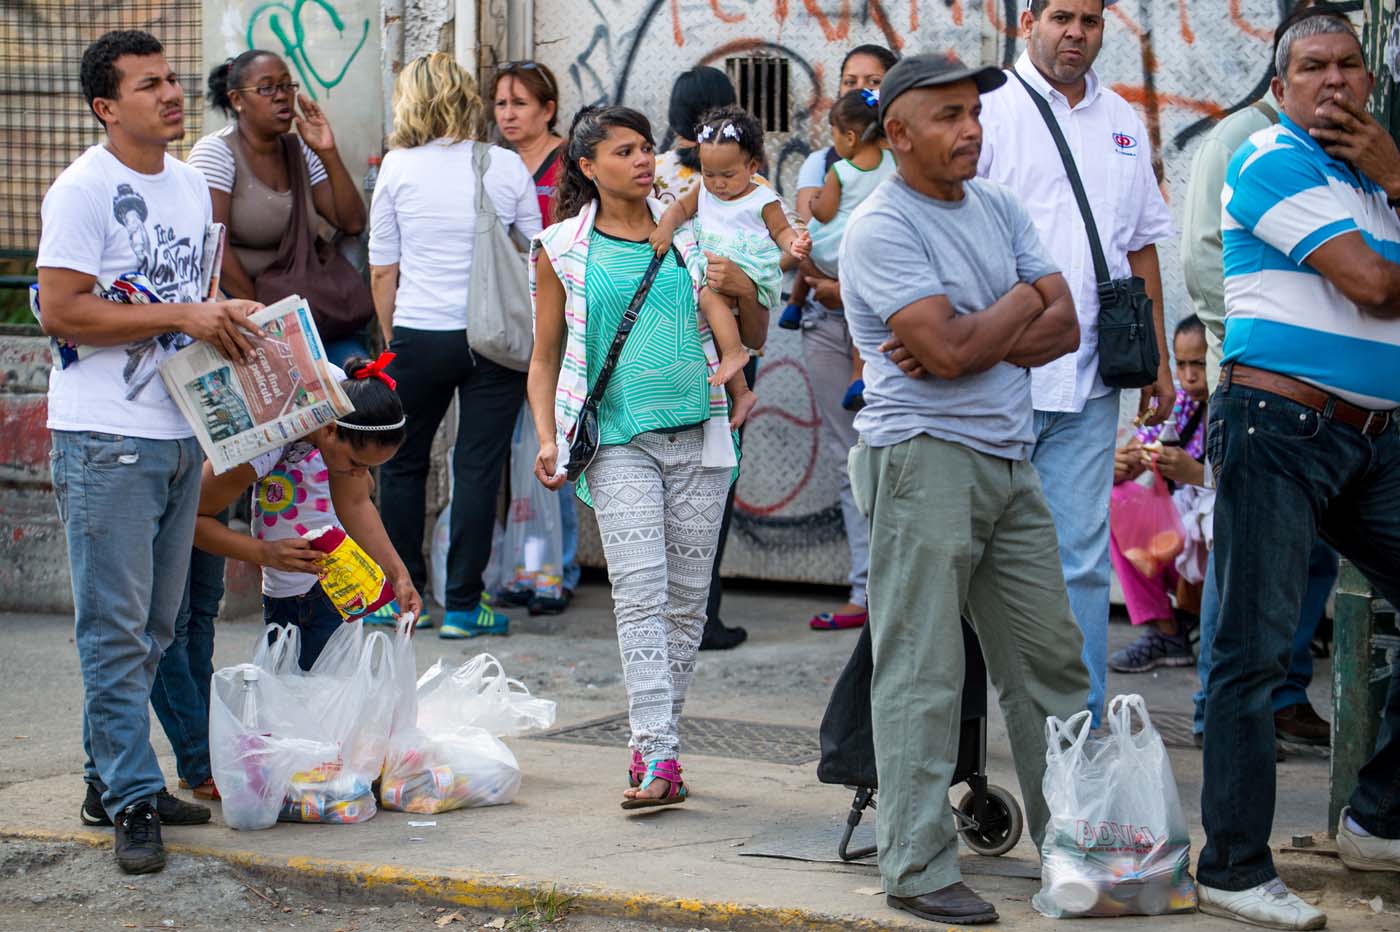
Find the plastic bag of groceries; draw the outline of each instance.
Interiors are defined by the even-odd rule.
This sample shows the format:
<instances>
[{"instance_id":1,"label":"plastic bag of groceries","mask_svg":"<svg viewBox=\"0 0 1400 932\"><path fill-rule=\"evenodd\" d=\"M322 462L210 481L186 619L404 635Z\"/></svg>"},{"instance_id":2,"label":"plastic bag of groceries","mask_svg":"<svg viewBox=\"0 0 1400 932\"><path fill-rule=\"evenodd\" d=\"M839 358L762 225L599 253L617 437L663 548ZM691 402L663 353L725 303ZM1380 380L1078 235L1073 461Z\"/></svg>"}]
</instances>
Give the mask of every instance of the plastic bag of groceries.
<instances>
[{"instance_id":1,"label":"plastic bag of groceries","mask_svg":"<svg viewBox=\"0 0 1400 932\"><path fill-rule=\"evenodd\" d=\"M1114 486L1111 493L1110 524L1111 532L1124 557L1145 576L1153 578L1172 565L1185 546L1185 531L1171 494L1163 478L1154 468L1135 480L1122 482Z\"/></svg>"},{"instance_id":2,"label":"plastic bag of groceries","mask_svg":"<svg viewBox=\"0 0 1400 932\"><path fill-rule=\"evenodd\" d=\"M513 433L510 457L510 495L502 554L502 567L505 577L502 593L506 602L524 604L532 596L557 599L562 597L562 534L558 494L543 487L534 477L533 470L539 447L528 406L522 406Z\"/></svg>"},{"instance_id":3,"label":"plastic bag of groceries","mask_svg":"<svg viewBox=\"0 0 1400 932\"><path fill-rule=\"evenodd\" d=\"M270 828L278 819L291 775L336 753L334 744L316 738L319 729L295 690L257 664L241 664L219 670L212 676L209 733L212 776L221 793L223 820L235 830L256 830Z\"/></svg>"},{"instance_id":4,"label":"plastic bag of groceries","mask_svg":"<svg viewBox=\"0 0 1400 932\"><path fill-rule=\"evenodd\" d=\"M1125 694L1111 701L1107 718L1109 733L1105 738L1090 739L1091 719L1087 710L1065 720L1047 718L1047 764L1043 787L1050 815L1042 848L1042 888L1031 900L1036 910L1051 918L1156 915L1195 910L1196 891L1190 872L1190 846L1187 826L1164 743L1153 727L1142 696Z\"/></svg>"},{"instance_id":5,"label":"plastic bag of groceries","mask_svg":"<svg viewBox=\"0 0 1400 932\"><path fill-rule=\"evenodd\" d=\"M497 734L518 734L531 728L548 728L554 721L554 702L533 698L522 684L507 678L496 659L484 654L449 672L440 660L415 684L398 672L396 678L398 712L380 787L380 803L387 809L427 814L460 808L507 804L514 800L521 783L520 765ZM395 643L397 668L401 671L412 650L408 628L401 628ZM496 734L483 725L503 729Z\"/></svg>"}]
</instances>

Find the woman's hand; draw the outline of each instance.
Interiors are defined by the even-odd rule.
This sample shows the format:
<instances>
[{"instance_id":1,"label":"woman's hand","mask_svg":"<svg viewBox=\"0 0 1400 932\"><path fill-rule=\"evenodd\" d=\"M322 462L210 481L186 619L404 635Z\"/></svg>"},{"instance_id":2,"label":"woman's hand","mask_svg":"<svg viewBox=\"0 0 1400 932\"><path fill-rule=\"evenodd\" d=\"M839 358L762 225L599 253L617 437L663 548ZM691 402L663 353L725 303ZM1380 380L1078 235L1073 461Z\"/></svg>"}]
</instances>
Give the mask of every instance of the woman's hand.
<instances>
[{"instance_id":1,"label":"woman's hand","mask_svg":"<svg viewBox=\"0 0 1400 932\"><path fill-rule=\"evenodd\" d=\"M304 142L317 154L321 155L336 148L334 136L326 116L320 107L303 94L298 94L294 120L298 133Z\"/></svg>"},{"instance_id":2,"label":"woman's hand","mask_svg":"<svg viewBox=\"0 0 1400 932\"><path fill-rule=\"evenodd\" d=\"M567 480L566 474L556 475L558 456L557 444L553 441L540 442L540 448L536 458L534 469L534 475L543 486L552 491L557 490L562 487Z\"/></svg>"},{"instance_id":3,"label":"woman's hand","mask_svg":"<svg viewBox=\"0 0 1400 932\"><path fill-rule=\"evenodd\" d=\"M755 298L757 294L757 289L755 284L735 262L717 254L706 252L707 262L706 278L708 286L714 291L727 297L735 299Z\"/></svg>"},{"instance_id":4,"label":"woman's hand","mask_svg":"<svg viewBox=\"0 0 1400 932\"><path fill-rule=\"evenodd\" d=\"M825 307L834 310L842 309L843 305L839 281L823 276L817 276L807 275L811 296Z\"/></svg>"},{"instance_id":5,"label":"woman's hand","mask_svg":"<svg viewBox=\"0 0 1400 932\"><path fill-rule=\"evenodd\" d=\"M1114 483L1117 484L1134 479L1144 471L1144 466L1142 460L1142 447L1138 439L1134 438L1125 445L1115 451L1114 464Z\"/></svg>"},{"instance_id":6,"label":"woman's hand","mask_svg":"<svg viewBox=\"0 0 1400 932\"><path fill-rule=\"evenodd\" d=\"M262 542L262 554L258 562L265 567L286 572L305 573L320 576L324 554L312 547L311 542L299 537Z\"/></svg>"},{"instance_id":7,"label":"woman's hand","mask_svg":"<svg viewBox=\"0 0 1400 932\"><path fill-rule=\"evenodd\" d=\"M395 597L400 609L400 617L411 613L415 619L421 617L423 610L423 603L421 597L413 583L411 578L406 571L390 581L394 591Z\"/></svg>"},{"instance_id":8,"label":"woman's hand","mask_svg":"<svg viewBox=\"0 0 1400 932\"><path fill-rule=\"evenodd\" d=\"M1204 466L1195 460L1184 448L1177 446L1165 446L1150 452L1145 450L1140 455L1149 465L1155 459L1156 469L1161 476L1179 484L1204 485Z\"/></svg>"}]
</instances>

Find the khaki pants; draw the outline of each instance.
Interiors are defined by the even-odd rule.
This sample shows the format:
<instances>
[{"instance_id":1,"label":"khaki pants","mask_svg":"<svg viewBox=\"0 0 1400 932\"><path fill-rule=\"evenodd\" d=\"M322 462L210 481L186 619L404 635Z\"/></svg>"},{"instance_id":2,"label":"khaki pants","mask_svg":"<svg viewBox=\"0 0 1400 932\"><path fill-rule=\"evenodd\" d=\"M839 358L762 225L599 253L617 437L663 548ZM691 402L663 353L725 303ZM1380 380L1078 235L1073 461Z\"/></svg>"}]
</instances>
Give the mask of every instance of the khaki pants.
<instances>
[{"instance_id":1,"label":"khaki pants","mask_svg":"<svg viewBox=\"0 0 1400 932\"><path fill-rule=\"evenodd\" d=\"M1082 638L1067 602L1054 527L1033 465L982 454L962 445L923 435L891 447L873 448L861 443L851 450L849 464L856 500L871 522L870 621L874 658L872 701L875 751L880 783L877 831L880 866L886 893L903 897L928 894L960 880L957 841L948 795L957 755L964 669L959 617L966 615L979 636L990 676L998 691L1030 829L1039 848L1048 817L1041 786L1045 765L1044 721L1048 715L1066 717L1085 708L1090 683L1081 658Z\"/></svg>"}]
</instances>

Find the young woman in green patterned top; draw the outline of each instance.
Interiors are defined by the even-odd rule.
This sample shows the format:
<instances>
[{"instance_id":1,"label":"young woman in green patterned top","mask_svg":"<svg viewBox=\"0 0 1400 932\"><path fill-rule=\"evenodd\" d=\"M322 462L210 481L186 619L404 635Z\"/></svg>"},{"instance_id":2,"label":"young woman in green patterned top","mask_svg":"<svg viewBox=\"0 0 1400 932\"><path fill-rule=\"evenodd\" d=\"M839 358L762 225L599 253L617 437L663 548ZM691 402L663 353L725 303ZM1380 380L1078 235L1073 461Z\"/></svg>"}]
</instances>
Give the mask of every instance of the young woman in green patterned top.
<instances>
[{"instance_id":1,"label":"young woman in green patterned top","mask_svg":"<svg viewBox=\"0 0 1400 932\"><path fill-rule=\"evenodd\" d=\"M687 793L680 774L678 724L703 628L710 577L725 500L737 463L723 389L707 383L718 363L712 338L698 311L695 266L701 255L688 225L679 230L640 311L599 408L600 451L577 485L578 498L594 508L611 577L632 734L632 760L622 808L637 809L683 802ZM655 170L654 143L646 117L625 107L584 110L575 121L553 215L560 221L541 234L532 251L535 291L535 348L528 378L528 395L541 447L535 474L549 488L563 483L562 462L588 385L594 384L623 314L655 254L648 241L664 206L649 199ZM757 306L752 281L738 286L741 310Z\"/></svg>"}]
</instances>

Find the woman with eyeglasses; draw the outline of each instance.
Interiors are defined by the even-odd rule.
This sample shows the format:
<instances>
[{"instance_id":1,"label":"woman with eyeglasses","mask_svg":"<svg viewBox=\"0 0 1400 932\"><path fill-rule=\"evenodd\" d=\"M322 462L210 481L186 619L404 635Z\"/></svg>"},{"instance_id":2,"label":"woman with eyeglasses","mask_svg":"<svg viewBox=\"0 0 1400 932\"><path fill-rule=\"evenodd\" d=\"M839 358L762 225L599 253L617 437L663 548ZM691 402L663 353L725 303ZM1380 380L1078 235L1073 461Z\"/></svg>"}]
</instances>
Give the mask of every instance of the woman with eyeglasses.
<instances>
[{"instance_id":1,"label":"woman with eyeglasses","mask_svg":"<svg viewBox=\"0 0 1400 932\"><path fill-rule=\"evenodd\" d=\"M196 142L187 160L204 174L210 189L214 220L226 224L228 240L221 271L221 288L231 297L269 301L285 295L268 292L270 277L259 291L258 282L271 267L278 272L281 291L307 296L331 361L339 364L352 355L365 353L363 342L355 333L372 319L373 310L368 289L353 268L323 242L318 242L318 278L332 274L335 299L317 300L320 293L289 279L283 269L292 267L298 230L289 230L295 210L294 190L305 191L301 212L314 243L317 215L343 234L355 236L365 229L367 217L364 203L338 151L332 128L321 108L299 92L286 63L277 54L255 48L212 68L208 78L208 102L230 119L228 125Z\"/></svg>"}]
</instances>

